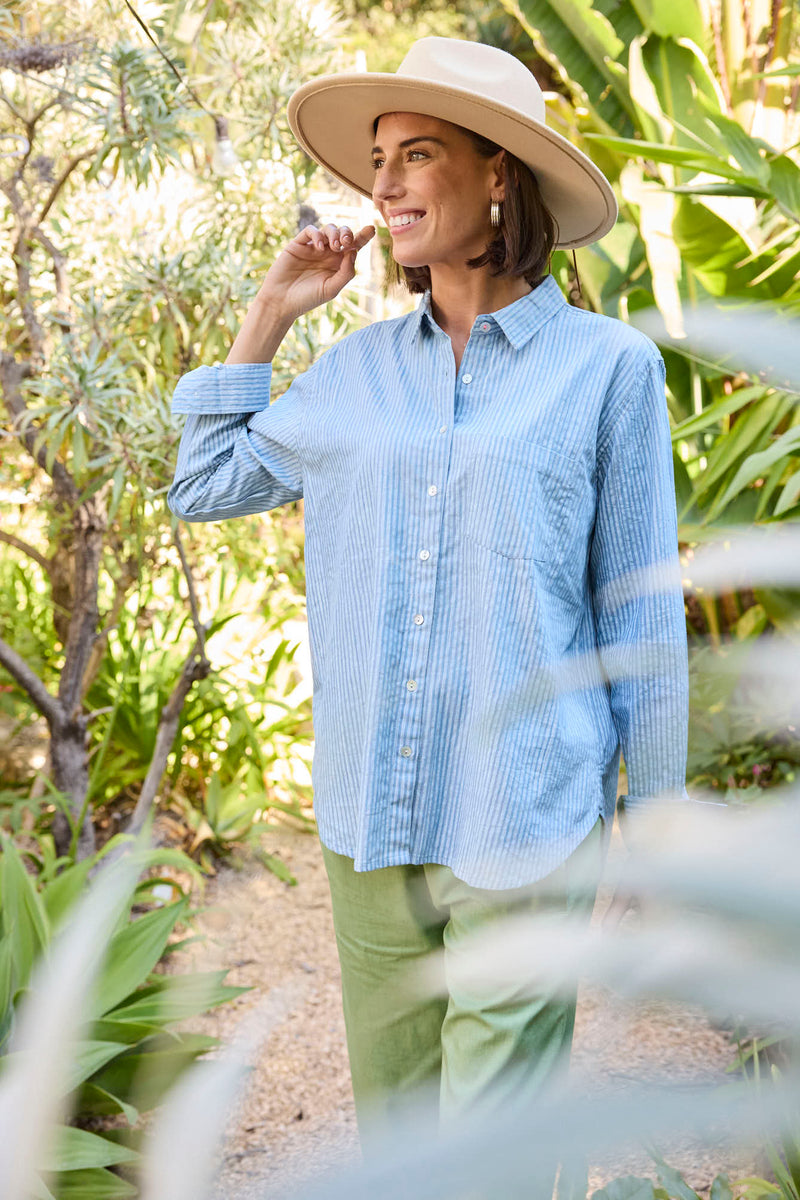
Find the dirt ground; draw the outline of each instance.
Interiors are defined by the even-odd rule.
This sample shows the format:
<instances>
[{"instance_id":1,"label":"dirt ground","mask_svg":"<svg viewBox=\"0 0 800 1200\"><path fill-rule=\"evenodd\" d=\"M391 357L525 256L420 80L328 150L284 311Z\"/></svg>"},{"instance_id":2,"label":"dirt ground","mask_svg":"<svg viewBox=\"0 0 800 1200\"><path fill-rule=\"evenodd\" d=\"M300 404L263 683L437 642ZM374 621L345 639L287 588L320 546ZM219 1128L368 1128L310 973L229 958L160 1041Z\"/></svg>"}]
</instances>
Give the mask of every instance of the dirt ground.
<instances>
[{"instance_id":1,"label":"dirt ground","mask_svg":"<svg viewBox=\"0 0 800 1200\"><path fill-rule=\"evenodd\" d=\"M266 847L290 866L298 885L288 885L260 865L224 871L206 888L206 909L196 924L207 938L179 955L176 969L230 968L227 982L253 989L192 1025L229 1041L240 1023L273 989L293 988L290 1012L262 1044L236 1111L231 1116L214 1200L262 1200L287 1193L328 1167L357 1164L359 1153L340 999L340 981L326 877L316 836L287 828L267 835ZM581 989L572 1066L590 1090L623 1088L628 1081L663 1080L690 1084L724 1079L734 1052L730 1040L698 1011L666 1002L633 1003L620 1001L595 989ZM661 1147L669 1162L683 1171L693 1188L705 1193L717 1171L727 1171L733 1179L754 1172L753 1153L722 1146L710 1147L684 1142ZM643 1152L593 1167L589 1182L593 1190L617 1174L655 1175L651 1160ZM594 915L598 919L611 897L601 890Z\"/></svg>"}]
</instances>

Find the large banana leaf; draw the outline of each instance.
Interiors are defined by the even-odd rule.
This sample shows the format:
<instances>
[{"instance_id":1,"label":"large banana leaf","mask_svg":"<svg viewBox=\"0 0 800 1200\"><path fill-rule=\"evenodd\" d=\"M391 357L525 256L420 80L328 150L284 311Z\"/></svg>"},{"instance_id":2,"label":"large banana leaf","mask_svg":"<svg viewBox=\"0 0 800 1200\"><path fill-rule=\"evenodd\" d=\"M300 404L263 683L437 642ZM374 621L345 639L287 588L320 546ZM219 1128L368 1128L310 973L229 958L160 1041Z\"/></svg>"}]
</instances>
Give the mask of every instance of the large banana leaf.
<instances>
[{"instance_id":1,"label":"large banana leaf","mask_svg":"<svg viewBox=\"0 0 800 1200\"><path fill-rule=\"evenodd\" d=\"M622 40L610 19L610 12L625 13L620 19L627 31L643 32L633 6L623 0L616 8L608 3L609 16L603 12L600 5L592 5L586 0L518 0L501 0L505 9L517 19L530 37L538 53L548 62L572 91L582 93L595 111L599 121L607 128L631 137L636 127L634 107L628 90L624 69L618 61L625 56L627 42Z\"/></svg>"}]
</instances>

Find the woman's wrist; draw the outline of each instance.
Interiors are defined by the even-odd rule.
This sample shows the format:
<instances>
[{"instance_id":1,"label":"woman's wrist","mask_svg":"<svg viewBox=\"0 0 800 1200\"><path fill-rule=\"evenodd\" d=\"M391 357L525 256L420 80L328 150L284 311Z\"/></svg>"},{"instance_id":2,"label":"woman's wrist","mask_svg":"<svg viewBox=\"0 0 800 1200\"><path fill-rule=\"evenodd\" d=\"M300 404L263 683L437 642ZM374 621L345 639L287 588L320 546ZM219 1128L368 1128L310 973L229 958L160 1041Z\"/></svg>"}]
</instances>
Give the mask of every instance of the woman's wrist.
<instances>
[{"instance_id":1,"label":"woman's wrist","mask_svg":"<svg viewBox=\"0 0 800 1200\"><path fill-rule=\"evenodd\" d=\"M266 363L271 362L283 339L296 318L295 314L288 312L281 304L278 298L259 291L251 304L225 361L226 364L241 363Z\"/></svg>"}]
</instances>

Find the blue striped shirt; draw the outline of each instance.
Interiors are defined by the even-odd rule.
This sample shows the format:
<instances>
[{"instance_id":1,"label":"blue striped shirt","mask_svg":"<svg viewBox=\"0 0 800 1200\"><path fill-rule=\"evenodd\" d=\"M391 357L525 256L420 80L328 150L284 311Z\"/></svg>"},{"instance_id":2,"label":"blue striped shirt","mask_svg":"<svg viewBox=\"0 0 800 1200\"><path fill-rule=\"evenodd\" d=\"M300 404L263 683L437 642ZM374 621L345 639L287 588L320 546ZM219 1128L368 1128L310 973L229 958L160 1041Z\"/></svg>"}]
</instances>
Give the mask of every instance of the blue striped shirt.
<instances>
[{"instance_id":1,"label":"blue striped shirt","mask_svg":"<svg viewBox=\"0 0 800 1200\"><path fill-rule=\"evenodd\" d=\"M173 412L187 414L168 506L186 521L212 521L265 511L302 498L315 739L312 781L319 834L326 847L353 858L359 871L406 863L440 862L469 884L489 888L517 887L540 878L559 865L602 818L614 818L621 751L628 778L627 809L658 799L689 800L685 785L688 721L688 655L677 538L677 515L663 359L650 338L619 320L571 307L549 274L531 293L475 321L457 372L450 339L433 320L428 292L407 315L373 323L333 345L270 404L270 364L213 364L186 372L174 388Z\"/></svg>"}]
</instances>

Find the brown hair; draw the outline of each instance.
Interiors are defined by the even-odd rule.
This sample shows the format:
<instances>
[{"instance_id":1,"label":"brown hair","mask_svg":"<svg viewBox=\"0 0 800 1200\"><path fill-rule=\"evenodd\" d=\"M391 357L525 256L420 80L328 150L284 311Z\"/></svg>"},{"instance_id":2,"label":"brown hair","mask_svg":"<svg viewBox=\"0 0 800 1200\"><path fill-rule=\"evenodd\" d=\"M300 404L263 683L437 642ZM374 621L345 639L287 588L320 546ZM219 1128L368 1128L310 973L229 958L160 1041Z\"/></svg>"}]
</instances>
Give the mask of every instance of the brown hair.
<instances>
[{"instance_id":1,"label":"brown hair","mask_svg":"<svg viewBox=\"0 0 800 1200\"><path fill-rule=\"evenodd\" d=\"M489 265L492 276L521 276L535 288L547 272L550 257L558 237L557 222L543 201L534 171L506 150L506 185L500 226L482 254L466 261L466 265L475 269ZM420 293L432 287L429 266L409 267L402 266L390 258L392 283L404 282L410 293ZM479 154L485 158L492 157L504 148L485 137L462 126L455 126L469 137Z\"/></svg>"}]
</instances>

